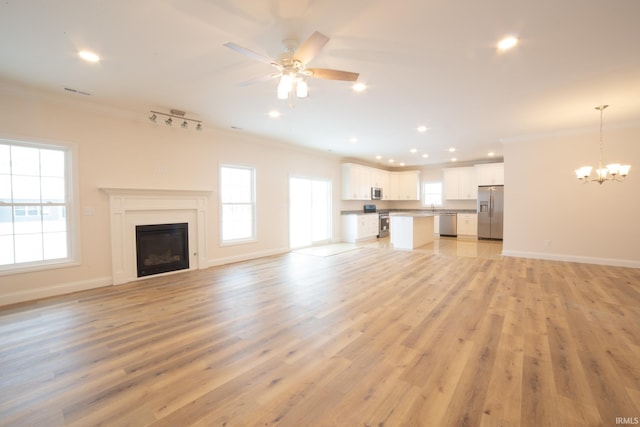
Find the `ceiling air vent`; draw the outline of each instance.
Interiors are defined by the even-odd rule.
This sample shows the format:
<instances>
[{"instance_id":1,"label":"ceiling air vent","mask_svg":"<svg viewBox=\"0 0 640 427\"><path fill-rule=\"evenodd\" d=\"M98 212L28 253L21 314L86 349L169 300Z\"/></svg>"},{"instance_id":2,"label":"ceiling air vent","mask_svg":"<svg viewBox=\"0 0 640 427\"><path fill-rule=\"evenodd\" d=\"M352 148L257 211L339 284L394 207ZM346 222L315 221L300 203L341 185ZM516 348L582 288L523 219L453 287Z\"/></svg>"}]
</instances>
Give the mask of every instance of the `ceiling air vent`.
<instances>
[{"instance_id":1,"label":"ceiling air vent","mask_svg":"<svg viewBox=\"0 0 640 427\"><path fill-rule=\"evenodd\" d=\"M70 92L82 95L88 96L92 95L90 93L67 87L64 87L64 90Z\"/></svg>"}]
</instances>

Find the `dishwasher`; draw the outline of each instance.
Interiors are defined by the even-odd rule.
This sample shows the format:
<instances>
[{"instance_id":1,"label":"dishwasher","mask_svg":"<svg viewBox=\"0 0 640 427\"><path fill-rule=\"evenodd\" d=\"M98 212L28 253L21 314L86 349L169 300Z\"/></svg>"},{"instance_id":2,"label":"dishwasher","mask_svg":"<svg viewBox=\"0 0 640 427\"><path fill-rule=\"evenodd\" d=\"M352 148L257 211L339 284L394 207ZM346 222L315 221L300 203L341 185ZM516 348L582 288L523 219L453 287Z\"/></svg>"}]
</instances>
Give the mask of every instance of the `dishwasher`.
<instances>
[{"instance_id":1,"label":"dishwasher","mask_svg":"<svg viewBox=\"0 0 640 427\"><path fill-rule=\"evenodd\" d=\"M457 237L457 213L448 213L444 214L439 214L439 235L444 236Z\"/></svg>"}]
</instances>

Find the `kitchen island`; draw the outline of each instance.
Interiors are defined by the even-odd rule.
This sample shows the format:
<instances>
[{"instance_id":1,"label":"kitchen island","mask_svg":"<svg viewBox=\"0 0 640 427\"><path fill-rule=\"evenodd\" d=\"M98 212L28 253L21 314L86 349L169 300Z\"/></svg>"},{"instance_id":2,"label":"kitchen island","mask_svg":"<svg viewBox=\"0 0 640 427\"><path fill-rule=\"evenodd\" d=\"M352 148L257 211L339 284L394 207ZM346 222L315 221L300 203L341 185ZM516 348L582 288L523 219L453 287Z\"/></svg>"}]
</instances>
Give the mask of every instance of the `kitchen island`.
<instances>
[{"instance_id":1,"label":"kitchen island","mask_svg":"<svg viewBox=\"0 0 640 427\"><path fill-rule=\"evenodd\" d=\"M413 249L425 245L434 241L434 216L438 215L437 213L421 212L404 212L400 213L390 213L390 239L394 249Z\"/></svg>"}]
</instances>

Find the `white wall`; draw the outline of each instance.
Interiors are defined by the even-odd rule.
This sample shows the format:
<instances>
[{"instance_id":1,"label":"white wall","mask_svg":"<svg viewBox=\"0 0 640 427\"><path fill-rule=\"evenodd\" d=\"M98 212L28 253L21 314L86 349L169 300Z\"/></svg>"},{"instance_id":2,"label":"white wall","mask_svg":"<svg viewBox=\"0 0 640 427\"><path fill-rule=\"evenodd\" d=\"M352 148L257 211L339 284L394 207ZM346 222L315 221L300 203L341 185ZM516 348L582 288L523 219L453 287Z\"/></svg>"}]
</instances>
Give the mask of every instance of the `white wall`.
<instances>
[{"instance_id":1,"label":"white wall","mask_svg":"<svg viewBox=\"0 0 640 427\"><path fill-rule=\"evenodd\" d=\"M208 202L207 239L210 265L288 251L288 179L291 174L331 179L333 183L333 240L340 241L340 158L326 154L300 149L251 136L241 132L216 130L206 126L202 132L152 123L147 119L148 111L128 112L115 110L93 104L73 94L46 94L0 82L0 138L74 143L78 146L80 200L81 212L87 207L95 208L95 216L81 216L82 257L80 266L0 276L0 305L50 295L111 284L111 267L109 205L108 196L99 188L110 187L152 189L213 190ZM221 162L255 166L257 177L257 223L258 241L250 244L219 247L218 167Z\"/></svg>"},{"instance_id":2,"label":"white wall","mask_svg":"<svg viewBox=\"0 0 640 427\"><path fill-rule=\"evenodd\" d=\"M580 184L575 177L574 169L584 165L596 165L598 158L599 130L507 143L504 148L505 158L505 203L504 254L509 255L625 266L640 267L640 130L640 126L609 130L605 125L604 139L605 145L605 161L632 164L630 176L623 183Z\"/></svg>"}]
</instances>

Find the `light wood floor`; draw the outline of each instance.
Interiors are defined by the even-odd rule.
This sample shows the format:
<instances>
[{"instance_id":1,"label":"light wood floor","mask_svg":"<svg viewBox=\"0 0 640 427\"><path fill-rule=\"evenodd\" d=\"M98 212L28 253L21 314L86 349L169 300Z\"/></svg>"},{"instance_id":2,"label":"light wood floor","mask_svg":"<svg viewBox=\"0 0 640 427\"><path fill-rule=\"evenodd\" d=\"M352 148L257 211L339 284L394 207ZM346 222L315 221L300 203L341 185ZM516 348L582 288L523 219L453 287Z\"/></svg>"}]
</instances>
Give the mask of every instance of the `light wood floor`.
<instances>
[{"instance_id":1,"label":"light wood floor","mask_svg":"<svg viewBox=\"0 0 640 427\"><path fill-rule=\"evenodd\" d=\"M296 253L158 278L0 309L0 426L268 426L615 426L617 417L640 417L640 270L512 258L486 259L362 247L323 258Z\"/></svg>"}]
</instances>

